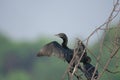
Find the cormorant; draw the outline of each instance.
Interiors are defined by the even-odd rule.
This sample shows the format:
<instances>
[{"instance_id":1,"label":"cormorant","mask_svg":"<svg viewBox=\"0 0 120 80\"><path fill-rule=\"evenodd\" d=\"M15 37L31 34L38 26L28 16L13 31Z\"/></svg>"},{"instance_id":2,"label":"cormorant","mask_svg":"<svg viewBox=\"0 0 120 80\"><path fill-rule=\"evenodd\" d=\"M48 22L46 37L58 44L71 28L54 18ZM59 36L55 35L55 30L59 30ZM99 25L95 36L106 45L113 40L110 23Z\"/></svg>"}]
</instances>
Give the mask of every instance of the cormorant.
<instances>
[{"instance_id":1,"label":"cormorant","mask_svg":"<svg viewBox=\"0 0 120 80\"><path fill-rule=\"evenodd\" d=\"M43 47L41 48L37 55L38 57L43 56L56 56L60 58L65 59L69 64L73 56L73 50L69 48L68 49L67 42L68 44L68 39L66 35L67 34L61 33L58 34L56 36L60 37L63 41L64 42L60 45L58 42L54 41L47 44ZM87 54L86 51L85 54L84 54L82 59L81 60L82 63L85 59L84 58L84 56L88 55ZM82 46L85 50L85 47L82 42ZM80 55L82 54L81 52Z\"/></svg>"},{"instance_id":2,"label":"cormorant","mask_svg":"<svg viewBox=\"0 0 120 80\"><path fill-rule=\"evenodd\" d=\"M91 80L92 77L95 70L95 68L91 63L91 59L88 55L85 59L86 59L86 62L83 62L84 74L86 76L87 80ZM98 75L98 70L96 70L96 71L93 78L96 79L97 79Z\"/></svg>"},{"instance_id":3,"label":"cormorant","mask_svg":"<svg viewBox=\"0 0 120 80\"><path fill-rule=\"evenodd\" d=\"M41 48L37 55L38 57L45 56L56 56L63 59L69 63L70 63L70 62L72 59L74 54L74 50L73 50L69 48L68 49L67 42L68 44L68 39L66 35L67 34L61 33L60 33L55 36L57 36L63 40L62 44L57 43L59 42L54 41L47 44ZM87 52L86 52L84 44L83 45L82 41L79 47L81 48L79 48L77 56L80 57L82 56L80 55L84 52L82 51L85 50L84 55L83 54L82 58L80 62L82 62L84 66L83 66L86 71L90 68L91 68L92 65L90 64L89 59L86 58L91 58L87 56ZM71 68L70 72L71 74L74 67L77 63L76 62L75 63L76 59L73 64L71 66L72 70ZM82 67L78 65L78 68L83 72L82 68L80 68ZM86 72L84 72L85 76L89 74L86 74ZM75 76L78 78L79 78L76 74ZM90 73L90 77L92 74L93 73ZM90 72L89 70L88 73Z\"/></svg>"}]
</instances>

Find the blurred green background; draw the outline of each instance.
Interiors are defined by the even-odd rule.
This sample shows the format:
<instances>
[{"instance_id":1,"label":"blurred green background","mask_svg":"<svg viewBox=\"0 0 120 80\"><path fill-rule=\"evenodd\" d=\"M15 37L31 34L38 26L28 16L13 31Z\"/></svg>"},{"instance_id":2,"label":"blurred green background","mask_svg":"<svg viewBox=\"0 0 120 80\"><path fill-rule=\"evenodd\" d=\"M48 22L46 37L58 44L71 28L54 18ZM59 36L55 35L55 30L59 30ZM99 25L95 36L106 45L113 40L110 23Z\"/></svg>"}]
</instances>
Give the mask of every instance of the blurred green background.
<instances>
[{"instance_id":1,"label":"blurred green background","mask_svg":"<svg viewBox=\"0 0 120 80\"><path fill-rule=\"evenodd\" d=\"M38 58L36 55L40 48L47 43L52 41L55 40L60 42L62 41L55 37L52 35L63 32L67 34L69 39L69 48L74 47L75 38L79 38L83 40L87 38L92 32L94 30L100 25L104 23L108 17L114 5L115 0L90 0L92 1L84 0L0 0L0 80L60 80L64 73L67 67L67 63L62 60L55 57L49 57L51 58L46 57ZM92 37L89 42L89 47L88 47L93 53L96 57L99 53L99 48L102 31L101 31L92 36ZM120 78L120 73L114 74L110 74L112 73L105 72L105 73L102 78L102 80L119 80ZM109 55L108 50L105 46L104 49L104 53L100 56L102 56L101 61L102 64L98 67L100 72L104 65L110 54ZM107 32L107 36L105 39L105 44L110 47L113 48L112 44L111 46L111 41L113 41L113 39L115 31L113 30L109 32ZM115 57L111 62L109 66L109 69L113 71L120 71L120 67L115 67L120 65L116 60L120 60ZM96 60L89 52L88 54L92 59L92 64L95 65L96 61ZM114 24L119 21L119 17L116 17L112 23L110 24ZM117 54L118 58L120 58L120 54ZM66 79L67 80L67 76Z\"/></svg>"},{"instance_id":2,"label":"blurred green background","mask_svg":"<svg viewBox=\"0 0 120 80\"><path fill-rule=\"evenodd\" d=\"M25 41L18 42L10 39L4 35L1 34L0 37L0 80L50 80L48 79L55 80L59 80L64 72L66 68L66 64L65 62L58 59L54 57L53 58L49 58L45 57L46 58L40 58L36 57L36 55L41 46L46 43L50 41L50 39L45 38L41 38L37 41L33 42L29 42Z\"/></svg>"},{"instance_id":3,"label":"blurred green background","mask_svg":"<svg viewBox=\"0 0 120 80\"><path fill-rule=\"evenodd\" d=\"M3 34L0 34L0 80L61 80L62 75L63 75L65 70L67 67L67 63L62 60L55 57L42 57L40 58L36 57L36 55L40 48L45 44L55 39L44 37L42 37L37 40L32 42L30 41L17 41L13 40L9 37ZM112 73L105 72L105 73L102 78L102 80L119 80L120 78L120 73L114 74L110 74ZM120 65L119 61L117 64L116 59L113 59L110 64L108 68L113 71L120 71ZM106 37L105 40L105 44L107 44L107 46L111 46L112 48L111 44L109 44L112 39L113 39L115 31L113 29L108 32ZM92 51L95 54L93 55L98 55L99 51L99 41L93 44L93 45L89 47ZM101 62L102 64L103 67L105 63L105 62L108 58L109 57L109 53L107 53L107 49L108 48L104 48L104 51L106 51L102 56ZM89 57L90 55L92 59L92 63L94 66L96 61L95 59L92 55L88 53ZM116 69L115 67L115 63L116 64L118 65ZM100 65L99 70L100 71L102 67ZM119 59L120 58L120 54L118 54ZM120 62L120 59L119 60Z\"/></svg>"}]
</instances>

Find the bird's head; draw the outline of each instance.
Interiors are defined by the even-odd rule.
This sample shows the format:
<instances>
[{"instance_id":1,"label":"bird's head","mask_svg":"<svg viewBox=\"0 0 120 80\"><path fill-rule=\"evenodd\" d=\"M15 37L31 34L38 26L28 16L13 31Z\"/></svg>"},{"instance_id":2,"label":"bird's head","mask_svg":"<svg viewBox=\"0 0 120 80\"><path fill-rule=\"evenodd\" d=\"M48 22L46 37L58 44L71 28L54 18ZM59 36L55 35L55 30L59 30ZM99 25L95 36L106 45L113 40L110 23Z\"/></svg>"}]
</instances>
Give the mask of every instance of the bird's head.
<instances>
[{"instance_id":1,"label":"bird's head","mask_svg":"<svg viewBox=\"0 0 120 80\"><path fill-rule=\"evenodd\" d=\"M67 39L67 37L65 33L61 33L54 35L57 36L63 39Z\"/></svg>"},{"instance_id":2,"label":"bird's head","mask_svg":"<svg viewBox=\"0 0 120 80\"><path fill-rule=\"evenodd\" d=\"M62 46L65 48L67 48L68 39L65 33L60 33L55 35L57 36L63 40Z\"/></svg>"}]
</instances>

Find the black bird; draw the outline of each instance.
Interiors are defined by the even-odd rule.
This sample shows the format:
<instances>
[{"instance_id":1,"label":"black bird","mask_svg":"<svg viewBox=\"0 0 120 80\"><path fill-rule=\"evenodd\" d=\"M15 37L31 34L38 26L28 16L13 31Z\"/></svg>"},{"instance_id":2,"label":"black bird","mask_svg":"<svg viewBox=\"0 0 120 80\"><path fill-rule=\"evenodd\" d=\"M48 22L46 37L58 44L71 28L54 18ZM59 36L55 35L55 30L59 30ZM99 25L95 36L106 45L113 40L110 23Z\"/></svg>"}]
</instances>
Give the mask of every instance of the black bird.
<instances>
[{"instance_id":1,"label":"black bird","mask_svg":"<svg viewBox=\"0 0 120 80\"><path fill-rule=\"evenodd\" d=\"M60 34L55 35L59 37L63 40L62 44L57 43L59 42L54 41L47 44L41 48L37 55L38 57L45 56L56 56L62 59L63 59L69 63L70 63L70 62L72 59L74 54L74 50L73 50L69 48L68 49L67 42L68 44L68 39L66 35L67 34L62 33L58 33ZM80 57L82 53L81 52L82 52L81 49L84 50L85 48L84 44L82 42L78 52L80 52L78 55ZM80 62L85 63L86 63L86 59L84 59L88 57L87 56L86 50ZM74 62L71 66L72 69L70 69L70 73L72 73L73 69L76 64L76 61L74 61ZM78 66L79 69L83 72L82 68L80 67L82 66ZM79 78L76 74L75 76L78 78Z\"/></svg>"},{"instance_id":2,"label":"black bird","mask_svg":"<svg viewBox=\"0 0 120 80\"><path fill-rule=\"evenodd\" d=\"M56 36L60 37L63 41L64 42L60 45L58 42L54 41L47 44L43 47L41 48L37 55L38 57L43 56L56 56L65 60L66 60L69 64L73 56L73 50L69 48L68 49L67 42L68 44L68 39L66 35L67 34L61 33L57 34ZM87 54L85 51L85 55L84 53L82 60L81 58L81 62L84 62L85 59L84 58ZM85 48L85 47L82 43L82 47Z\"/></svg>"},{"instance_id":3,"label":"black bird","mask_svg":"<svg viewBox=\"0 0 120 80\"><path fill-rule=\"evenodd\" d=\"M85 59L86 59L86 62L83 62L84 74L86 76L87 80L91 80L92 77L95 70L95 68L91 63L91 59L88 55ZM96 70L96 71L93 78L96 79L97 79L98 75L98 70Z\"/></svg>"}]
</instances>

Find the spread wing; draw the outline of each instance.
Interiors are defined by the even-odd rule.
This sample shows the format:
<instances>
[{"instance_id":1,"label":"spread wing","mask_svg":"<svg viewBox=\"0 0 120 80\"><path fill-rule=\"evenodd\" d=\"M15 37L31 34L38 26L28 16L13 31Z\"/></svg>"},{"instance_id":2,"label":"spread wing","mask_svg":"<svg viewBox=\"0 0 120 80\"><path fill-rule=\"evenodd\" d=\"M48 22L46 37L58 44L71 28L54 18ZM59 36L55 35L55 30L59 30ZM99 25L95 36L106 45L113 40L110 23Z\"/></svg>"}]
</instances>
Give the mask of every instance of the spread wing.
<instances>
[{"instance_id":1,"label":"spread wing","mask_svg":"<svg viewBox=\"0 0 120 80\"><path fill-rule=\"evenodd\" d=\"M67 56L71 54L71 51L69 50L64 49L60 44L55 41L52 42L47 44L43 47L41 48L37 55L37 56L41 57L39 56L56 56L60 58L64 58L69 57Z\"/></svg>"}]
</instances>

